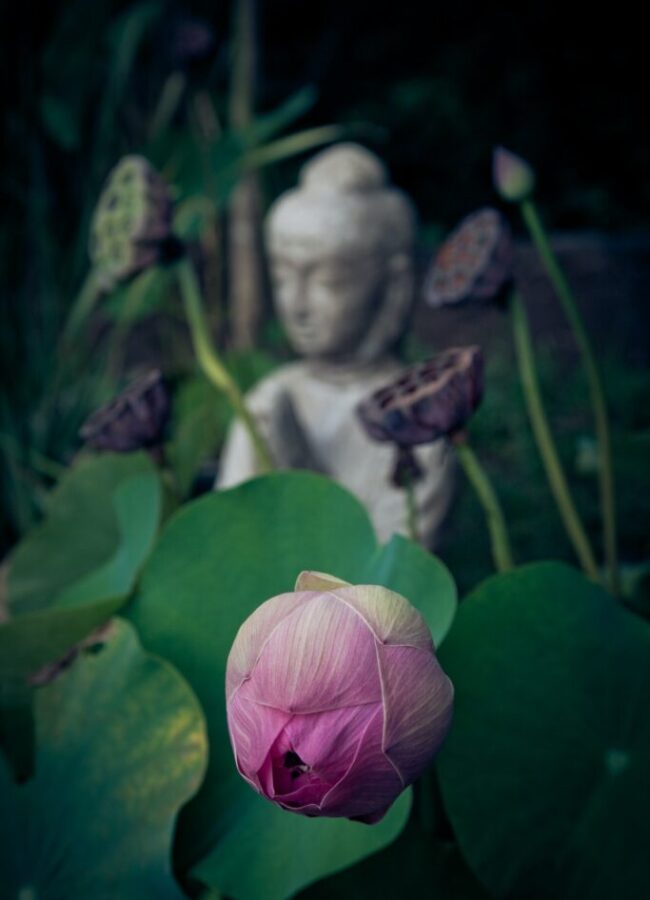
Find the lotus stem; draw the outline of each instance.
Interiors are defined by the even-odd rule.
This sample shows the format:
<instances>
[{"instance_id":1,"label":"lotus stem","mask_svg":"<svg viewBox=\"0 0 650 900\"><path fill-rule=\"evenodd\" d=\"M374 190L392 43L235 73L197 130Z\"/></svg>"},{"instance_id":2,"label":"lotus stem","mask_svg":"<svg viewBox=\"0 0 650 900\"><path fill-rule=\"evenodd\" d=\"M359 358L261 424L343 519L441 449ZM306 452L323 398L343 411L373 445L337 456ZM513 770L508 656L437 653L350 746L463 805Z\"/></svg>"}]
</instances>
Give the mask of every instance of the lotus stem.
<instances>
[{"instance_id":1,"label":"lotus stem","mask_svg":"<svg viewBox=\"0 0 650 900\"><path fill-rule=\"evenodd\" d=\"M617 552L617 534L615 492L610 425L602 376L586 328L570 286L551 246L534 202L528 198L520 204L522 216L557 294L567 319L572 329L586 372L594 415L596 434L599 447L600 464L598 468L599 488L603 525L603 542L610 589L617 595L620 589Z\"/></svg>"},{"instance_id":2,"label":"lotus stem","mask_svg":"<svg viewBox=\"0 0 650 900\"><path fill-rule=\"evenodd\" d=\"M517 293L513 291L510 301L515 347L520 375L531 426L551 490L567 533L582 567L589 578L597 582L600 577L595 557L585 530L573 500L552 434L542 399L534 356L531 334L525 306Z\"/></svg>"},{"instance_id":3,"label":"lotus stem","mask_svg":"<svg viewBox=\"0 0 650 900\"><path fill-rule=\"evenodd\" d=\"M210 335L196 274L189 259L185 257L176 264L176 270L196 358L204 374L212 384L225 394L234 412L241 420L248 433L256 453L259 467L262 472L268 472L275 468L272 456L266 442L260 433L253 417L247 408L239 388L217 354Z\"/></svg>"},{"instance_id":4,"label":"lotus stem","mask_svg":"<svg viewBox=\"0 0 650 900\"><path fill-rule=\"evenodd\" d=\"M92 312L98 301L103 291L103 287L94 269L90 269L77 295L66 320L61 339L62 347L69 347Z\"/></svg>"},{"instance_id":5,"label":"lotus stem","mask_svg":"<svg viewBox=\"0 0 650 900\"><path fill-rule=\"evenodd\" d=\"M467 478L474 490L483 508L490 537L492 555L495 567L498 572L505 572L514 568L514 562L505 517L496 493L488 476L475 453L469 444L465 433L461 433L452 438L460 463Z\"/></svg>"},{"instance_id":6,"label":"lotus stem","mask_svg":"<svg viewBox=\"0 0 650 900\"><path fill-rule=\"evenodd\" d=\"M169 75L164 83L159 99L152 117L149 132L153 140L165 132L177 111L187 85L187 78L181 70L175 70Z\"/></svg>"},{"instance_id":7,"label":"lotus stem","mask_svg":"<svg viewBox=\"0 0 650 900\"><path fill-rule=\"evenodd\" d=\"M419 532L417 521L418 519L417 506L413 479L408 478L404 486L404 493L406 502L408 531L410 539L415 543L420 543Z\"/></svg>"}]
</instances>

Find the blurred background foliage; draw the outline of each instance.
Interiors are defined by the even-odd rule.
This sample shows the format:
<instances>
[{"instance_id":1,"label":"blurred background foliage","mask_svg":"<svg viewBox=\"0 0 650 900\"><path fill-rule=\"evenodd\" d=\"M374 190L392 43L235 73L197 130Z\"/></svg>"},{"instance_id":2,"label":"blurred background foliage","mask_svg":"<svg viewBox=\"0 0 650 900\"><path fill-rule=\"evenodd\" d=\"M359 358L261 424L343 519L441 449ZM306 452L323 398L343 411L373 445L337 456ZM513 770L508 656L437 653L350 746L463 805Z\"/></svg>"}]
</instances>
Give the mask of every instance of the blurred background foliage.
<instances>
[{"instance_id":1,"label":"blurred background foliage","mask_svg":"<svg viewBox=\"0 0 650 900\"><path fill-rule=\"evenodd\" d=\"M423 9L421 5L339 0L318 5L286 0L257 4L255 87L238 74L238 45L232 3L161 0L29 0L2 7L3 125L1 185L3 218L0 230L0 438L1 552L40 517L44 493L76 450L79 423L142 361L162 363L178 389L169 455L184 492L196 491L195 469L215 455L229 418L210 389L192 373L173 291L158 268L114 293L91 324L83 353L63 359L56 343L64 320L88 270L87 237L91 213L108 170L124 152L144 152L178 188L176 227L197 246L203 284L220 343L227 348L235 331L224 290L224 206L242 173L266 164L256 185L260 210L294 180L305 151L337 136L358 138L384 157L396 182L415 198L428 247L469 210L493 199L489 174L492 145L502 143L529 158L540 174L540 197L551 226L563 229L639 230L648 227L650 145L642 138L649 91L637 13L595 11L571 18L565 4L459 3ZM531 444L521 400L510 375L508 350L501 350L490 361L487 400L476 422L476 439L493 471L515 526L515 545L523 558L557 554L557 526ZM637 514L649 424L638 410L647 408L648 378L611 347L607 367L622 472L631 473L620 502L625 557L634 560L650 556L646 524ZM570 470L578 474L579 436L590 438L580 379L567 380L550 347L542 361ZM489 570L487 539L471 497L463 495L446 552L463 588ZM245 388L288 352L276 322L268 319L254 347L231 347L234 369ZM597 535L593 474L579 475L579 500ZM240 91L254 95L248 117L237 112L237 77ZM413 358L430 353L432 341L410 353Z\"/></svg>"}]
</instances>

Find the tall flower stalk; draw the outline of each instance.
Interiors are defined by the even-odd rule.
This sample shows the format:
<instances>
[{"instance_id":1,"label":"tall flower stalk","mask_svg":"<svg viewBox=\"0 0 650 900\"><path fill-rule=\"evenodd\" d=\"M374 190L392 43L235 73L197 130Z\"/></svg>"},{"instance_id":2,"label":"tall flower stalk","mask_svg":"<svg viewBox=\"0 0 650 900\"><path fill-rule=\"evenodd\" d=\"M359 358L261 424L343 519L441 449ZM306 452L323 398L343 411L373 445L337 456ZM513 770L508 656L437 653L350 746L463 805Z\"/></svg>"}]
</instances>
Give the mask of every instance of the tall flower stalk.
<instances>
[{"instance_id":1,"label":"tall flower stalk","mask_svg":"<svg viewBox=\"0 0 650 900\"><path fill-rule=\"evenodd\" d=\"M572 497L547 417L541 394L528 318L524 304L517 292L513 291L510 298L510 304L514 341L519 371L529 418L550 488L567 533L582 567L591 580L599 580L599 570L592 548Z\"/></svg>"},{"instance_id":2,"label":"tall flower stalk","mask_svg":"<svg viewBox=\"0 0 650 900\"><path fill-rule=\"evenodd\" d=\"M468 481L472 486L484 512L490 538L492 556L496 570L500 572L510 571L514 567L514 563L506 521L498 496L485 470L470 444L465 433L461 432L451 439L455 447L458 459Z\"/></svg>"},{"instance_id":3,"label":"tall flower stalk","mask_svg":"<svg viewBox=\"0 0 650 900\"><path fill-rule=\"evenodd\" d=\"M201 370L212 384L226 396L235 414L240 418L250 437L256 453L260 470L266 472L273 470L274 464L271 452L261 434L253 417L248 409L238 386L221 360L213 344L203 306L201 292L195 272L189 259L186 255L176 265L176 273L189 327L194 351Z\"/></svg>"},{"instance_id":4,"label":"tall flower stalk","mask_svg":"<svg viewBox=\"0 0 650 900\"><path fill-rule=\"evenodd\" d=\"M560 302L573 333L586 373L594 416L599 452L598 476L603 525L603 541L609 586L614 593L618 593L620 587L618 569L616 512L611 433L602 376L582 317L571 288L552 248L535 203L532 197L535 184L534 174L526 162L502 148L495 151L494 170L496 188L504 198L518 205L523 219Z\"/></svg>"}]
</instances>

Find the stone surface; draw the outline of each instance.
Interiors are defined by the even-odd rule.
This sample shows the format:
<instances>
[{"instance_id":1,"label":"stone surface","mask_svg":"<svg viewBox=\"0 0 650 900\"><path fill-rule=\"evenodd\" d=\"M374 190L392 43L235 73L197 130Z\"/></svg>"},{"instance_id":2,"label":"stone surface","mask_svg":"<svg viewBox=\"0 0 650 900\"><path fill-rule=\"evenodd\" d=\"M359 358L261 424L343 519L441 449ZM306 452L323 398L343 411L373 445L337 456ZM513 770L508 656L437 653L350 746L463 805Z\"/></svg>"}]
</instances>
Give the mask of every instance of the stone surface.
<instances>
[{"instance_id":1,"label":"stone surface","mask_svg":"<svg viewBox=\"0 0 650 900\"><path fill-rule=\"evenodd\" d=\"M341 144L319 154L303 167L298 187L282 195L269 211L266 232L276 309L299 360L281 367L265 379L246 398L257 419L281 468L304 468L327 473L356 494L368 509L380 539L385 540L395 533L408 533L405 494L390 483L396 450L368 438L354 411L361 400L397 375L402 367L392 351L406 329L414 298L416 217L410 199L389 184L384 167L375 156L357 145ZM426 476L415 486L421 539L434 547L453 498L455 459L444 441L415 450ZM247 435L238 422L230 432L222 455L217 487L228 488L256 474L255 457Z\"/></svg>"}]
</instances>

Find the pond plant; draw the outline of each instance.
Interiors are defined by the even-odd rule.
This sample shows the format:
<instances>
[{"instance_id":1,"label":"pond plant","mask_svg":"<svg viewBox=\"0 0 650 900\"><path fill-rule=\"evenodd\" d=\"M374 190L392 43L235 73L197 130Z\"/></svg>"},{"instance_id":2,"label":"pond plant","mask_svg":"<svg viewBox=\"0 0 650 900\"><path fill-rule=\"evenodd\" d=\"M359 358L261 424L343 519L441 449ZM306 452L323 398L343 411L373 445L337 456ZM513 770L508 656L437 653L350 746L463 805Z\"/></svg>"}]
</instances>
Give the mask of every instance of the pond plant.
<instances>
[{"instance_id":1,"label":"pond plant","mask_svg":"<svg viewBox=\"0 0 650 900\"><path fill-rule=\"evenodd\" d=\"M447 567L415 540L398 535L379 545L365 508L347 490L315 472L276 472L227 364L212 339L203 308L202 287L184 237L171 229L165 183L141 158L118 166L119 191L110 185L95 222L93 259L101 267L109 257L96 241L113 240L126 262L111 266L114 278L133 277L135 267L161 262L171 270L181 292L197 365L250 429L269 471L237 487L188 500L174 473L167 392L158 371L137 382L84 424L85 446L48 496L44 518L11 552L7 574L8 615L0 625L0 896L6 898L224 897L234 900L393 897L601 900L637 900L650 892L646 818L650 773L650 636L648 622L615 596L615 553L610 545L605 577L580 537L581 531L542 404L523 301L513 290L508 231L498 213L482 211L454 234L428 284L434 302L500 302L511 311L519 367L532 426L558 508L585 573L556 560L515 565L502 509L468 441L469 422L483 395L482 355L477 347L455 348L409 371L364 403L359 412L371 435L397 445L396 477L407 490L418 474L414 445L443 437L450 440L485 509L497 571L460 602ZM128 222L115 218L126 172L145 181ZM67 336L76 340L94 305L106 302L106 281L100 297L84 291ZM500 159L499 188L511 202L530 196L525 167L505 182ZM152 230L144 206L154 197L153 216L166 227ZM603 493L605 519L613 508L609 480Z\"/></svg>"}]
</instances>

